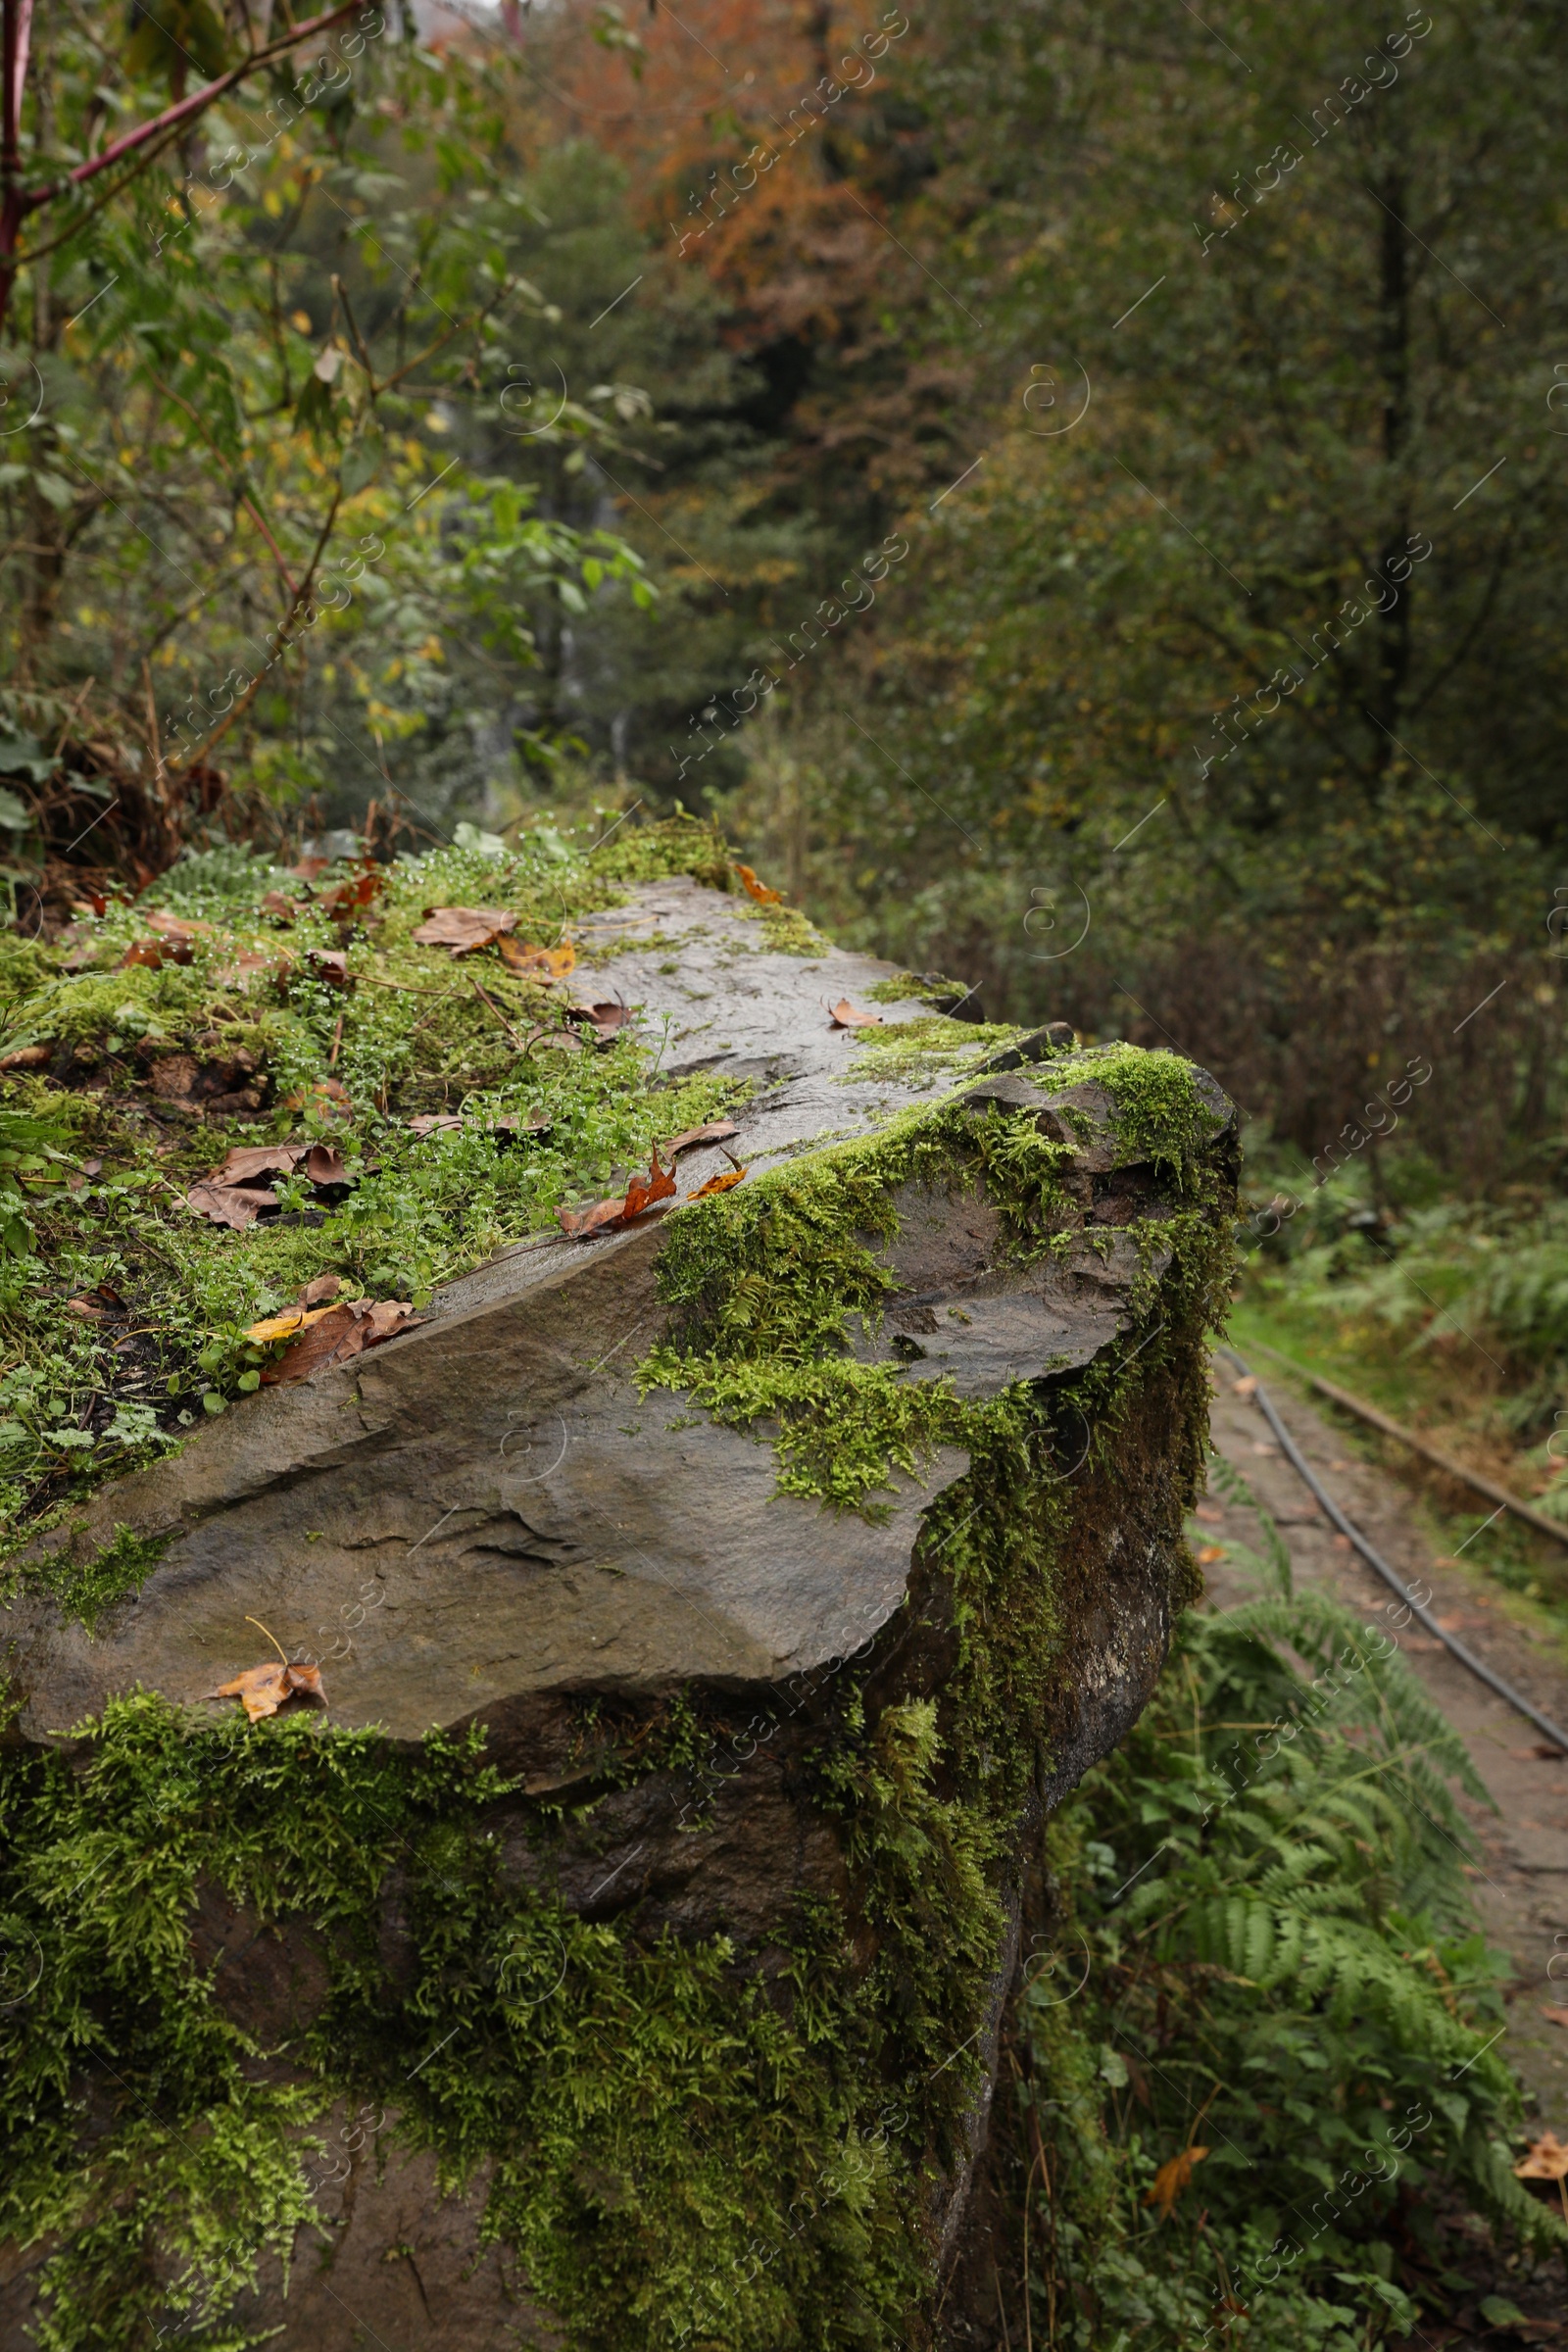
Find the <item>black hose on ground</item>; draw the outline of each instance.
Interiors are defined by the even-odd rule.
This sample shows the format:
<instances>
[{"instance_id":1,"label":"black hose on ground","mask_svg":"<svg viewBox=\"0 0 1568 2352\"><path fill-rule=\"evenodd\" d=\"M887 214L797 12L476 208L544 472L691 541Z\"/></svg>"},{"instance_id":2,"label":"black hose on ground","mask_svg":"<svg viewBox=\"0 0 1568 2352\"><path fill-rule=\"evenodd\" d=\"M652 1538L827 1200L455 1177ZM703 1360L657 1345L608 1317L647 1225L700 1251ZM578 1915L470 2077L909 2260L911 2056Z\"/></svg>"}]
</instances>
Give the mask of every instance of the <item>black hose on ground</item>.
<instances>
[{"instance_id":1,"label":"black hose on ground","mask_svg":"<svg viewBox=\"0 0 1568 2352\"><path fill-rule=\"evenodd\" d=\"M1540 1730L1568 1757L1568 1735L1503 1680L1462 1642L1449 1634L1422 1603L1418 1602L1396 1571L1386 1562L1326 1491L1300 1453L1262 1385L1256 1381L1238 1352L1227 1347L1216 1349L1236 1366L1243 1377L1252 1380L1251 1397L1265 1416L1286 1456L1340 1533L1347 1538L1378 1577L1396 1593L1418 1621L1470 1672Z\"/></svg>"}]
</instances>

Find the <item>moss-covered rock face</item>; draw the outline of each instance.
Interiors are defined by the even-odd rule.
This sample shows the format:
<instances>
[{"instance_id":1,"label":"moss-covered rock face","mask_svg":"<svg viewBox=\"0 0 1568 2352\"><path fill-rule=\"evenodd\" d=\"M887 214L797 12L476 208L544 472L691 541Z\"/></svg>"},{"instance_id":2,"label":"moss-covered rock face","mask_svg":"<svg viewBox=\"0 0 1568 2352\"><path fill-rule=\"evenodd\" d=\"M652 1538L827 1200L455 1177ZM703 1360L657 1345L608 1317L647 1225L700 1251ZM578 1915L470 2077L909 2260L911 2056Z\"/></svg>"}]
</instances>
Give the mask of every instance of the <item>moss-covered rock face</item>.
<instances>
[{"instance_id":1,"label":"moss-covered rock face","mask_svg":"<svg viewBox=\"0 0 1568 2352\"><path fill-rule=\"evenodd\" d=\"M1200 1454L1202 1335L1227 1288L1235 1123L1211 1083L1171 1055L1029 1046L888 997L889 968L764 926L725 894L706 834L698 882L674 852L631 845L575 923L579 995L632 1007L651 1135L700 1081L745 1179L694 1200L730 1161L703 1144L683 1153L673 1211L587 1244L525 1234L433 1292L418 1328L363 1357L234 1404L181 1451L78 1498L18 1557L7 1623L16 1709L0 1760L6 1838L0 1913L9 2341L77 2348L385 2341L741 2352L936 2343L942 2262L960 2225L1045 1813L1141 1711L1192 1575L1179 1536ZM206 1692L270 1653L318 1661L326 1693L256 1725ZM882 1028L829 1025L842 1000L888 1008Z\"/></svg>"}]
</instances>

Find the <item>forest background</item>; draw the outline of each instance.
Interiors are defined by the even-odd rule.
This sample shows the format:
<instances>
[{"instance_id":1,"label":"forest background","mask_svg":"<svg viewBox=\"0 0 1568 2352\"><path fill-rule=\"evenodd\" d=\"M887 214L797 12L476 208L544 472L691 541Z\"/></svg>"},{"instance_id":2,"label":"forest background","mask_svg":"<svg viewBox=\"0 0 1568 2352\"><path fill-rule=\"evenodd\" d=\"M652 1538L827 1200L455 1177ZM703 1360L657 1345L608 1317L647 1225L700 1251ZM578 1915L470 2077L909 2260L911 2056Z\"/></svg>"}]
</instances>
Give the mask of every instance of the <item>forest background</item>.
<instances>
[{"instance_id":1,"label":"forest background","mask_svg":"<svg viewBox=\"0 0 1568 2352\"><path fill-rule=\"evenodd\" d=\"M573 0L461 10L134 0L125 15L7 0L0 297L0 853L18 929L58 928L84 887L147 881L185 846L353 831L384 851L480 828L600 831L684 806L719 816L740 852L841 939L974 985L970 1009L1179 1048L1213 1069L1249 1114L1259 1259L1341 1284L1384 1350L1456 1350L1546 1485L1568 1296L1568 1224L1562 1223L1561 532L1568 416L1559 7L1366 10L1341 0L1209 17L1165 1L941 0L912 13L873 0Z\"/></svg>"}]
</instances>

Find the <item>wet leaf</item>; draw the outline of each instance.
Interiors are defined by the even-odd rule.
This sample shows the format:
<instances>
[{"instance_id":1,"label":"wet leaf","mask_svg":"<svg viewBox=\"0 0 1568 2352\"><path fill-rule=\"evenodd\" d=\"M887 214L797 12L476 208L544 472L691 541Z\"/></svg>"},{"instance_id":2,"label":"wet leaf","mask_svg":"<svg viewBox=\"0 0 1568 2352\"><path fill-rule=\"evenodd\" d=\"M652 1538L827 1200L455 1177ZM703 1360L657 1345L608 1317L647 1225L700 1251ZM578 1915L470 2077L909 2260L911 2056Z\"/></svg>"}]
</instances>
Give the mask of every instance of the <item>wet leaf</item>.
<instances>
[{"instance_id":1,"label":"wet leaf","mask_svg":"<svg viewBox=\"0 0 1568 2352\"><path fill-rule=\"evenodd\" d=\"M738 863L736 869L746 890L753 900L761 904L782 904L781 894L760 883L753 868L745 863Z\"/></svg>"},{"instance_id":2,"label":"wet leaf","mask_svg":"<svg viewBox=\"0 0 1568 2352\"><path fill-rule=\"evenodd\" d=\"M185 1197L187 1206L210 1221L238 1230L246 1229L263 1210L275 1207L276 1200L270 1189L255 1189L207 1181L193 1186Z\"/></svg>"},{"instance_id":3,"label":"wet leaf","mask_svg":"<svg viewBox=\"0 0 1568 2352\"><path fill-rule=\"evenodd\" d=\"M246 1329L245 1338L254 1345L264 1346L294 1337L322 1316L334 1312L334 1308L325 1304L308 1308L302 1303L276 1316L265 1319Z\"/></svg>"},{"instance_id":4,"label":"wet leaf","mask_svg":"<svg viewBox=\"0 0 1568 2352\"><path fill-rule=\"evenodd\" d=\"M241 951L233 960L220 969L217 976L223 985L249 988L253 980L262 975L272 977L281 985L286 979L292 967L286 958L280 960L277 956L248 950Z\"/></svg>"},{"instance_id":5,"label":"wet leaf","mask_svg":"<svg viewBox=\"0 0 1568 2352\"><path fill-rule=\"evenodd\" d=\"M241 1671L234 1679L207 1694L211 1698L239 1697L251 1723L274 1714L290 1695L309 1695L326 1704L319 1667L285 1663L278 1660Z\"/></svg>"},{"instance_id":6,"label":"wet leaf","mask_svg":"<svg viewBox=\"0 0 1568 2352\"><path fill-rule=\"evenodd\" d=\"M557 1209L558 1220L567 1235L577 1239L591 1239L602 1233L623 1229L651 1209L674 1198L676 1190L673 1169L662 1166L657 1147L653 1151L650 1177L634 1179L623 1199L603 1200L584 1210Z\"/></svg>"},{"instance_id":7,"label":"wet leaf","mask_svg":"<svg viewBox=\"0 0 1568 2352\"><path fill-rule=\"evenodd\" d=\"M557 979L564 977L574 969L576 958L575 947L568 941L554 949L526 945L504 935L496 942L501 958L511 970L540 978Z\"/></svg>"},{"instance_id":8,"label":"wet leaf","mask_svg":"<svg viewBox=\"0 0 1568 2352\"><path fill-rule=\"evenodd\" d=\"M662 1146L666 1155L672 1157L687 1149L698 1145L722 1142L734 1136L739 1130L733 1121L719 1120L682 1131Z\"/></svg>"},{"instance_id":9,"label":"wet leaf","mask_svg":"<svg viewBox=\"0 0 1568 2352\"><path fill-rule=\"evenodd\" d=\"M346 990L353 988L354 982L349 970L347 954L343 951L312 948L305 952L304 962L308 975L324 981L330 985Z\"/></svg>"},{"instance_id":10,"label":"wet leaf","mask_svg":"<svg viewBox=\"0 0 1568 2352\"><path fill-rule=\"evenodd\" d=\"M279 1385L305 1379L327 1367L345 1361L396 1336L420 1320L410 1305L400 1300L373 1301L361 1299L309 1310L300 1317L299 1335L280 1359L261 1374L264 1385Z\"/></svg>"},{"instance_id":11,"label":"wet leaf","mask_svg":"<svg viewBox=\"0 0 1568 2352\"><path fill-rule=\"evenodd\" d=\"M705 1181L690 1197L694 1200L725 1192L742 1182L748 1171L745 1167L716 1174Z\"/></svg>"},{"instance_id":12,"label":"wet leaf","mask_svg":"<svg viewBox=\"0 0 1568 2352\"><path fill-rule=\"evenodd\" d=\"M864 1026L881 1025L881 1015L860 1010L853 1006L847 999L843 999L831 1009L830 1028L855 1028Z\"/></svg>"},{"instance_id":13,"label":"wet leaf","mask_svg":"<svg viewBox=\"0 0 1568 2352\"><path fill-rule=\"evenodd\" d=\"M368 905L381 890L383 879L379 870L371 865L361 872L318 893L318 905L325 911L340 919Z\"/></svg>"},{"instance_id":14,"label":"wet leaf","mask_svg":"<svg viewBox=\"0 0 1568 2352\"><path fill-rule=\"evenodd\" d=\"M571 1020L590 1022L600 1043L612 1042L620 1029L633 1019L632 1009L617 1001L590 1004L576 1004L566 1006L566 1017Z\"/></svg>"},{"instance_id":15,"label":"wet leaf","mask_svg":"<svg viewBox=\"0 0 1568 2352\"><path fill-rule=\"evenodd\" d=\"M1568 2142L1560 2141L1550 2130L1530 2145L1525 2157L1513 2166L1515 2177L1527 2180L1561 2180L1568 2179Z\"/></svg>"},{"instance_id":16,"label":"wet leaf","mask_svg":"<svg viewBox=\"0 0 1568 2352\"><path fill-rule=\"evenodd\" d=\"M433 909L412 935L416 944L447 947L457 956L466 955L490 946L514 929L517 917L511 909L456 906Z\"/></svg>"},{"instance_id":17,"label":"wet leaf","mask_svg":"<svg viewBox=\"0 0 1568 2352\"><path fill-rule=\"evenodd\" d=\"M1142 2200L1146 2206L1155 2204L1159 2206L1161 2220L1168 2219L1176 2200L1190 2183L1195 2166L1210 2152L1205 2146L1191 2146L1158 2168L1152 2187Z\"/></svg>"}]
</instances>

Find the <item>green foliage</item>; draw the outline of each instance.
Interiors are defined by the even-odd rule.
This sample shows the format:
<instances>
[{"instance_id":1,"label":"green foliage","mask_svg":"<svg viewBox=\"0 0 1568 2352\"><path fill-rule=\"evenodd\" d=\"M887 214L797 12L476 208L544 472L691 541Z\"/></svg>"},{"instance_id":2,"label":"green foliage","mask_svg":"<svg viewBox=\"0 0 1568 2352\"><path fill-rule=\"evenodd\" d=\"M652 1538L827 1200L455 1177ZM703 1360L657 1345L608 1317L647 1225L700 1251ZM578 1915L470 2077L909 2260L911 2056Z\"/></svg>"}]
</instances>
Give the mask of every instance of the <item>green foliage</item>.
<instances>
[{"instance_id":1,"label":"green foliage","mask_svg":"<svg viewBox=\"0 0 1568 2352\"><path fill-rule=\"evenodd\" d=\"M1225 2339L1273 2352L1304 2339L1342 2352L1406 2333L1444 2259L1438 2210L1446 2191L1543 2254L1565 2232L1513 2180L1507 2135L1519 2120L1518 2090L1496 2047L1504 1961L1478 1934L1463 1868L1473 1840L1453 1788L1485 1798L1463 1744L1403 1665L1392 1635L1320 1595L1279 1592L1225 1613L1185 1618L1155 1701L1120 1750L1089 1776L1051 1829L1059 1912L1019 2011L1033 2078L1018 2095L1044 2138L1044 2190L1028 2189L1042 2262L1034 2309L1054 2312L1061 2342L1090 2352L1134 2328L1159 2352ZM1198 2145L1201 2166L1165 2215L1150 2211L1156 2169Z\"/></svg>"},{"instance_id":2,"label":"green foliage","mask_svg":"<svg viewBox=\"0 0 1568 2352\"><path fill-rule=\"evenodd\" d=\"M154 906L213 927L193 940L190 962L121 967L125 951L146 933L144 905L119 905L84 922L86 960L37 947L0 966L11 1023L46 1044L87 1092L24 1080L0 1119L0 1192L26 1251L0 1280L0 1487L12 1548L102 1478L154 1460L198 1420L255 1388L262 1355L245 1335L318 1275L335 1272L355 1294L427 1300L434 1287L553 1222L563 1201L607 1196L662 1138L715 1115L734 1091L704 1074L659 1088L658 1048L628 1033L607 1050L537 1050L543 1037L578 1044L562 1022L560 994L488 958L480 997L472 969L410 937L433 904L506 905L517 912L519 937L554 944L575 915L618 903L614 879L567 846L529 837L500 858L473 847L444 849L380 869L383 887L364 919L340 927L318 903L301 901L285 935L261 910L267 893L298 885L264 858L228 846L182 859L146 894ZM226 1057L242 1051L270 1083L275 1107L263 1135L325 1136L345 1156L348 1190L321 1210L281 1187L286 1216L236 1233L196 1218L183 1195L234 1143L258 1141L257 1126L158 1118L144 1080L159 1056ZM710 828L677 821L629 834L653 871L710 870L715 855ZM132 1309L143 1348L130 1361L116 1350L126 1323L74 1314L68 1302L104 1285ZM306 976L310 952L340 953L346 940L349 991ZM465 1127L425 1138L411 1132L410 1114L463 1108ZM349 1117L312 1111L313 1090L329 1076L346 1089ZM245 982L236 958L249 954L289 971ZM80 1155L102 1163L68 1190L55 1181ZM504 1118L540 1121L514 1140ZM84 1605L102 1605L97 1582L89 1577Z\"/></svg>"}]
</instances>

